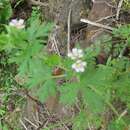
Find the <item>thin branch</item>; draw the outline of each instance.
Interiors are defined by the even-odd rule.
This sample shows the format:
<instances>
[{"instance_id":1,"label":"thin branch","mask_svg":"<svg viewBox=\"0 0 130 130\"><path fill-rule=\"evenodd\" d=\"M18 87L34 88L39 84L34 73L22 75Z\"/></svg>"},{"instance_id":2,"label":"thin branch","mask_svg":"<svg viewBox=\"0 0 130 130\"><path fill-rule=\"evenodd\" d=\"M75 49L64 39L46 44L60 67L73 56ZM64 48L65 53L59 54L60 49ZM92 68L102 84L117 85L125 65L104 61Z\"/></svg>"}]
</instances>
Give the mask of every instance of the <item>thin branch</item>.
<instances>
[{"instance_id":1,"label":"thin branch","mask_svg":"<svg viewBox=\"0 0 130 130\"><path fill-rule=\"evenodd\" d=\"M24 120L31 124L33 126L37 129L39 127L36 125L28 119L25 117L24 116Z\"/></svg>"},{"instance_id":2,"label":"thin branch","mask_svg":"<svg viewBox=\"0 0 130 130\"><path fill-rule=\"evenodd\" d=\"M129 109L125 109L120 115L118 119L119 120L127 114L128 110Z\"/></svg>"},{"instance_id":3,"label":"thin branch","mask_svg":"<svg viewBox=\"0 0 130 130\"><path fill-rule=\"evenodd\" d=\"M93 22L87 19L81 19L80 21L88 24L102 28L109 30L111 30L111 31L115 28L113 28L109 26L105 25L99 23Z\"/></svg>"},{"instance_id":4,"label":"thin branch","mask_svg":"<svg viewBox=\"0 0 130 130\"><path fill-rule=\"evenodd\" d=\"M106 2L102 0L98 1L92 0L93 3L104 3Z\"/></svg>"},{"instance_id":5,"label":"thin branch","mask_svg":"<svg viewBox=\"0 0 130 130\"><path fill-rule=\"evenodd\" d=\"M34 0L30 0L32 5L43 6L49 6L49 4L48 3L44 3L39 1Z\"/></svg>"},{"instance_id":6,"label":"thin branch","mask_svg":"<svg viewBox=\"0 0 130 130\"><path fill-rule=\"evenodd\" d=\"M56 40L56 36L53 36L53 43L54 49L59 56L60 56L60 52L58 46L58 40Z\"/></svg>"},{"instance_id":7,"label":"thin branch","mask_svg":"<svg viewBox=\"0 0 130 130\"><path fill-rule=\"evenodd\" d=\"M93 130L92 129L89 122L88 123L89 130Z\"/></svg>"},{"instance_id":8,"label":"thin branch","mask_svg":"<svg viewBox=\"0 0 130 130\"><path fill-rule=\"evenodd\" d=\"M125 43L123 48L120 53L118 57L121 58L123 57L121 56L123 56L126 49L128 45L128 43Z\"/></svg>"},{"instance_id":9,"label":"thin branch","mask_svg":"<svg viewBox=\"0 0 130 130\"><path fill-rule=\"evenodd\" d=\"M119 16L120 12L123 2L123 0L120 0L117 8L116 19L117 20L119 20Z\"/></svg>"},{"instance_id":10,"label":"thin branch","mask_svg":"<svg viewBox=\"0 0 130 130\"><path fill-rule=\"evenodd\" d=\"M47 121L42 123L37 129L37 130L41 130L42 127L42 129L47 128L47 126L49 122L49 120L47 120Z\"/></svg>"},{"instance_id":11,"label":"thin branch","mask_svg":"<svg viewBox=\"0 0 130 130\"><path fill-rule=\"evenodd\" d=\"M103 17L97 20L96 22L101 22L102 21L113 17L117 15L108 15L110 16Z\"/></svg>"},{"instance_id":12,"label":"thin branch","mask_svg":"<svg viewBox=\"0 0 130 130\"><path fill-rule=\"evenodd\" d=\"M64 123L65 122L61 120L63 119L60 119L61 123L66 130L69 130L68 126Z\"/></svg>"},{"instance_id":13,"label":"thin branch","mask_svg":"<svg viewBox=\"0 0 130 130\"><path fill-rule=\"evenodd\" d=\"M70 51L70 37L71 29L70 25L71 21L71 15L72 11L71 8L70 8L68 16L68 35L67 48L67 53L71 52Z\"/></svg>"},{"instance_id":14,"label":"thin branch","mask_svg":"<svg viewBox=\"0 0 130 130\"><path fill-rule=\"evenodd\" d=\"M49 120L48 120L44 123L43 128L46 128L49 122Z\"/></svg>"},{"instance_id":15,"label":"thin branch","mask_svg":"<svg viewBox=\"0 0 130 130\"><path fill-rule=\"evenodd\" d=\"M28 130L26 126L22 120L21 119L19 120L21 124L25 129L26 130Z\"/></svg>"},{"instance_id":16,"label":"thin branch","mask_svg":"<svg viewBox=\"0 0 130 130\"><path fill-rule=\"evenodd\" d=\"M33 112L32 115L32 116L38 127L40 126L38 125L43 123L39 121L39 119L38 112L36 110L36 117Z\"/></svg>"}]
</instances>

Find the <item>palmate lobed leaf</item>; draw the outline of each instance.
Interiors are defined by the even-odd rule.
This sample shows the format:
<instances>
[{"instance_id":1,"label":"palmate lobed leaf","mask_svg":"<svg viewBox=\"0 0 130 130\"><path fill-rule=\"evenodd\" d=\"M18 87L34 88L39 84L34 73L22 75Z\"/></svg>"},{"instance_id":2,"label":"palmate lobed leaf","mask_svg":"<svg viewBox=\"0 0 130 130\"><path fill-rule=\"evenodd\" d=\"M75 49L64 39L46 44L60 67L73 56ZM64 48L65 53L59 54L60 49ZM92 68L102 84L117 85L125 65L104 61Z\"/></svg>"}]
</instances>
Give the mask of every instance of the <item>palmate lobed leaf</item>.
<instances>
[{"instance_id":1,"label":"palmate lobed leaf","mask_svg":"<svg viewBox=\"0 0 130 130\"><path fill-rule=\"evenodd\" d=\"M99 95L91 89L87 87L83 89L82 88L82 93L84 104L86 104L86 105L89 110L90 111L95 114L100 113L104 111L105 107L104 99L102 98L105 98Z\"/></svg>"},{"instance_id":2,"label":"palmate lobed leaf","mask_svg":"<svg viewBox=\"0 0 130 130\"><path fill-rule=\"evenodd\" d=\"M48 56L47 55L45 61L48 66L53 67L57 66L61 64L62 64L62 60L61 56L54 54L52 54Z\"/></svg>"},{"instance_id":3,"label":"palmate lobed leaf","mask_svg":"<svg viewBox=\"0 0 130 130\"><path fill-rule=\"evenodd\" d=\"M25 31L23 30L19 30L13 27L8 26L4 26L6 27L6 31L8 32L3 32L0 36L0 48L1 46L0 50L3 50L11 52L13 48L14 49L19 49L26 48L27 42L26 43L27 36Z\"/></svg>"},{"instance_id":4,"label":"palmate lobed leaf","mask_svg":"<svg viewBox=\"0 0 130 130\"><path fill-rule=\"evenodd\" d=\"M29 41L34 42L34 41L39 39L40 38L44 39L45 41L45 37L47 37L48 36L50 31L52 30L53 24L54 23L41 23L39 19L36 19L36 20L32 22L29 28L27 28L28 40Z\"/></svg>"},{"instance_id":5,"label":"palmate lobed leaf","mask_svg":"<svg viewBox=\"0 0 130 130\"><path fill-rule=\"evenodd\" d=\"M9 0L0 0L0 5L1 3L0 10L0 23L6 23L8 19L12 16L12 10L11 5Z\"/></svg>"},{"instance_id":6,"label":"palmate lobed leaf","mask_svg":"<svg viewBox=\"0 0 130 130\"><path fill-rule=\"evenodd\" d=\"M3 34L0 35L0 51L7 50L5 51L13 50L11 49L16 47L14 45L10 43L8 35L7 35L3 33Z\"/></svg>"},{"instance_id":7,"label":"palmate lobed leaf","mask_svg":"<svg viewBox=\"0 0 130 130\"><path fill-rule=\"evenodd\" d=\"M27 35L26 30L22 29L20 30L14 27L10 26L6 26L7 34L9 41L11 44L15 45L15 47L20 49L21 48L25 48L27 43Z\"/></svg>"},{"instance_id":8,"label":"palmate lobed leaf","mask_svg":"<svg viewBox=\"0 0 130 130\"><path fill-rule=\"evenodd\" d=\"M73 123L72 130L85 130L89 128L91 127L89 126L92 126L98 128L102 125L101 124L102 118L98 116L100 115L93 114L88 112L84 110L82 110L78 113L77 113L74 119Z\"/></svg>"},{"instance_id":9,"label":"palmate lobed leaf","mask_svg":"<svg viewBox=\"0 0 130 130\"><path fill-rule=\"evenodd\" d=\"M113 33L113 35L117 37L128 38L130 33L130 24L128 24L123 26L122 26L116 29L114 29L112 33Z\"/></svg>"},{"instance_id":10,"label":"palmate lobed leaf","mask_svg":"<svg viewBox=\"0 0 130 130\"><path fill-rule=\"evenodd\" d=\"M118 121L116 120L112 120L108 126L108 130L126 130L124 129L128 130L125 128L127 127L123 122L122 120ZM129 128L127 129L129 130ZM128 127L129 127L129 126L128 125Z\"/></svg>"},{"instance_id":11,"label":"palmate lobed leaf","mask_svg":"<svg viewBox=\"0 0 130 130\"><path fill-rule=\"evenodd\" d=\"M28 79L27 86L30 87L36 87L34 86L42 85L46 80L50 80L52 76L51 75L51 71L50 67L46 66L47 65L43 63L42 60L35 58L37 59L30 60L28 68L29 72L28 71L29 77L29 81Z\"/></svg>"},{"instance_id":12,"label":"palmate lobed leaf","mask_svg":"<svg viewBox=\"0 0 130 130\"><path fill-rule=\"evenodd\" d=\"M117 97L127 104L127 105L130 110L130 73L129 72L125 72L123 73L119 76L118 77L117 81L116 79L114 83L113 81L113 87L115 88L115 92L117 93L115 93Z\"/></svg>"},{"instance_id":13,"label":"palmate lobed leaf","mask_svg":"<svg viewBox=\"0 0 130 130\"><path fill-rule=\"evenodd\" d=\"M29 69L29 65L32 64L30 63L34 61L35 63L36 58L40 60L39 57L37 57L37 56L43 47L41 44L36 43L34 44L26 45L28 46L24 49L20 50L15 53L11 53L13 54L11 55L10 56L9 62L12 63L17 63L15 64L19 65L19 73L24 74L29 71L30 71Z\"/></svg>"},{"instance_id":14,"label":"palmate lobed leaf","mask_svg":"<svg viewBox=\"0 0 130 130\"><path fill-rule=\"evenodd\" d=\"M75 118L73 122L72 130L84 130L88 128L88 116L86 112L84 111L82 111L78 113Z\"/></svg>"},{"instance_id":15,"label":"palmate lobed leaf","mask_svg":"<svg viewBox=\"0 0 130 130\"><path fill-rule=\"evenodd\" d=\"M111 67L103 65L100 65L95 68L94 66L88 66L88 67L84 73L84 74L81 75L81 86L93 86L97 89L103 92L110 87L111 87L111 84L115 77L115 73L116 73L115 69Z\"/></svg>"},{"instance_id":16,"label":"palmate lobed leaf","mask_svg":"<svg viewBox=\"0 0 130 130\"><path fill-rule=\"evenodd\" d=\"M43 85L42 84L37 93L37 94L39 98L39 99L41 102L45 102L47 98L51 96L55 96L57 94L56 87L56 82L53 80L46 80Z\"/></svg>"},{"instance_id":17,"label":"palmate lobed leaf","mask_svg":"<svg viewBox=\"0 0 130 130\"><path fill-rule=\"evenodd\" d=\"M59 90L61 95L60 96L60 102L64 104L70 105L74 105L76 101L78 92L79 92L79 84L77 83L68 83L66 84L62 86L61 86Z\"/></svg>"}]
</instances>

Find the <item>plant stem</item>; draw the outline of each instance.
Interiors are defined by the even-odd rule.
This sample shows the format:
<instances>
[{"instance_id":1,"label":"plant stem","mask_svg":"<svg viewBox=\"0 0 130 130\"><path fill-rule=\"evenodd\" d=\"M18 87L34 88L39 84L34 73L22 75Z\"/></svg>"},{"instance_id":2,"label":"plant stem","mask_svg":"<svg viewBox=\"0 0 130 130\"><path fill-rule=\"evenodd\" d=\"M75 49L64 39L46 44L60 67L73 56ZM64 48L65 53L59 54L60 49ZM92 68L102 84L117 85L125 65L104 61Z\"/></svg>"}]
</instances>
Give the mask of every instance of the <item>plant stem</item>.
<instances>
[{"instance_id":1,"label":"plant stem","mask_svg":"<svg viewBox=\"0 0 130 130\"><path fill-rule=\"evenodd\" d=\"M62 75L52 76L52 79L58 78L62 78L67 76L64 74Z\"/></svg>"}]
</instances>

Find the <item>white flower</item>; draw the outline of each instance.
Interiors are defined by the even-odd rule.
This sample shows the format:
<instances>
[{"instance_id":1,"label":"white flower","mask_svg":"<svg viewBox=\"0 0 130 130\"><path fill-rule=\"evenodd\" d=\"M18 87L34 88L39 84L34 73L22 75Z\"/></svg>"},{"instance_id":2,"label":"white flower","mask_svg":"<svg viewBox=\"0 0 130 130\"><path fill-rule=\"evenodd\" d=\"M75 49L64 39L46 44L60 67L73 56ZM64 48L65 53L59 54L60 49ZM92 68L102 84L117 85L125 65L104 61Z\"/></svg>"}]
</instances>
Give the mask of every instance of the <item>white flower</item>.
<instances>
[{"instance_id":1,"label":"white flower","mask_svg":"<svg viewBox=\"0 0 130 130\"><path fill-rule=\"evenodd\" d=\"M85 71L85 67L87 64L87 63L81 60L77 60L76 63L72 64L72 68L77 72L84 72Z\"/></svg>"},{"instance_id":2,"label":"white flower","mask_svg":"<svg viewBox=\"0 0 130 130\"><path fill-rule=\"evenodd\" d=\"M74 48L71 50L73 51L68 53L68 57L69 57L73 60L78 59L83 57L83 51L80 49Z\"/></svg>"},{"instance_id":3,"label":"white flower","mask_svg":"<svg viewBox=\"0 0 130 130\"><path fill-rule=\"evenodd\" d=\"M10 26L13 26L19 29L23 29L25 27L24 20L22 19L16 20L18 19L12 19L9 23Z\"/></svg>"}]
</instances>

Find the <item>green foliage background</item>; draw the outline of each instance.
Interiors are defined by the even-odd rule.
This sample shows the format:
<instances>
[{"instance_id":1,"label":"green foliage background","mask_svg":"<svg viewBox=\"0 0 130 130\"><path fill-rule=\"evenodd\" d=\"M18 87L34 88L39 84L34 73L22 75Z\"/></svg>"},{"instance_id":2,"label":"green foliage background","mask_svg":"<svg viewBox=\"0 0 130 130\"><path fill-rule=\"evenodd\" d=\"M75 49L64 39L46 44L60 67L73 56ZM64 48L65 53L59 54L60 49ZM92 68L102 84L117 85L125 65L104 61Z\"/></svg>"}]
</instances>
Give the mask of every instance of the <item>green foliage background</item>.
<instances>
[{"instance_id":1,"label":"green foliage background","mask_svg":"<svg viewBox=\"0 0 130 130\"><path fill-rule=\"evenodd\" d=\"M17 81L17 83L21 88L25 88L29 90L37 88L36 96L38 97L41 102L45 102L48 97L60 93L60 97L59 98L60 102L68 106L74 107L77 103L80 109L71 120L73 130L85 130L92 126L95 128L99 128L104 120L103 113L110 111L114 114L114 118L106 124L106 129L111 130L122 130L129 127L130 123L130 65L129 52L126 56L124 53L125 49L130 47L130 40L129 36L130 30L130 25L121 26L121 27L114 30L112 36L105 36L101 39L89 47L85 49L84 56L83 60L87 62L87 66L85 72L79 73L74 72L71 68L73 61L67 57L62 58L62 57L55 54L51 55L47 53L46 48L46 44L48 39L49 33L52 29L54 25L50 22L42 22L40 19L39 14L34 15L34 11L31 18L27 21L28 23L26 28L21 30L10 26L6 24L10 17L12 12L11 7L8 1L1 1L0 8L0 21L1 25L0 42L0 52L5 54L7 59L0 64L15 65L15 75L19 76L19 78L24 79L24 82ZM116 108L115 103L116 100L120 101L117 103L123 103L126 111L127 109L127 115L121 116L124 109L120 111ZM106 61L104 64L97 63L97 57L102 53L107 56ZM63 73L59 75L53 75L52 73L55 67L63 69ZM8 82L8 86L5 82L1 87L9 93L11 82ZM120 37L123 41L115 44L114 45L112 39L113 37L116 38ZM9 68L9 75L7 74L8 77L2 80L13 79L14 73L11 76L12 73ZM0 115L3 116L6 112L6 108L5 110L3 106L0 110ZM65 82L61 84L56 83L60 78L64 78ZM1 123L0 126L1 127L6 130L6 125L3 127ZM9 97L4 97L6 101Z\"/></svg>"}]
</instances>

